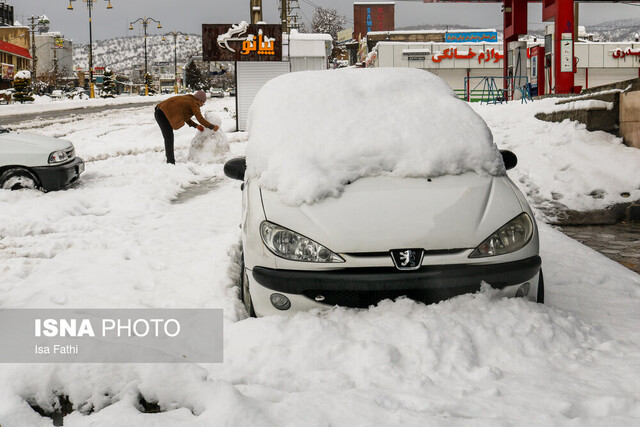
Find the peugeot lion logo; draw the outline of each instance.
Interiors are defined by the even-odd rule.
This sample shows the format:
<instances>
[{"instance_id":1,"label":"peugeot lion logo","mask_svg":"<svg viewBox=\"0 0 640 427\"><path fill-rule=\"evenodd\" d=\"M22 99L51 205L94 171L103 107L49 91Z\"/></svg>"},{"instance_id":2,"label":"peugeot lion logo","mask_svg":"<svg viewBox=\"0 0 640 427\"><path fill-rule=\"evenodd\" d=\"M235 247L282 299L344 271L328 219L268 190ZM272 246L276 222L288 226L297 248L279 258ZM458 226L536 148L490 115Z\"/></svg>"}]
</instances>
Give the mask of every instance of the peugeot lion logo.
<instances>
[{"instance_id":1,"label":"peugeot lion logo","mask_svg":"<svg viewBox=\"0 0 640 427\"><path fill-rule=\"evenodd\" d=\"M424 252L423 249L401 249L397 250L391 250L391 255L395 265L397 269L402 270L415 270L421 267Z\"/></svg>"}]
</instances>

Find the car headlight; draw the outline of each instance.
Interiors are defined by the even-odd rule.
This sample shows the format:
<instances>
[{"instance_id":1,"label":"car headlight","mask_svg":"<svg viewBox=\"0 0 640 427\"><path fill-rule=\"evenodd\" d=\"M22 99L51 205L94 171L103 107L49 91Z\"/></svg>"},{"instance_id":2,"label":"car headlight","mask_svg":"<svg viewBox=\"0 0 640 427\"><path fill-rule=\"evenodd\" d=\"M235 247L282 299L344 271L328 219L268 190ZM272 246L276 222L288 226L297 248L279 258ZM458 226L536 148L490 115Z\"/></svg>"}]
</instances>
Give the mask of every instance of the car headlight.
<instances>
[{"instance_id":1,"label":"car headlight","mask_svg":"<svg viewBox=\"0 0 640 427\"><path fill-rule=\"evenodd\" d=\"M48 161L49 164L55 164L64 162L68 160L69 160L69 158L66 152L61 150L57 150L59 151L52 152L49 156Z\"/></svg>"},{"instance_id":2,"label":"car headlight","mask_svg":"<svg viewBox=\"0 0 640 427\"><path fill-rule=\"evenodd\" d=\"M260 233L264 243L275 255L289 260L326 263L339 262L346 262L341 257L325 247L310 239L297 233L285 228L267 221L263 221L260 226Z\"/></svg>"},{"instance_id":3,"label":"car headlight","mask_svg":"<svg viewBox=\"0 0 640 427\"><path fill-rule=\"evenodd\" d=\"M533 234L533 224L532 220L528 214L523 212L503 226L485 240L479 245L475 249L469 256L469 258L476 258L500 255L510 253L518 250L525 246L530 240Z\"/></svg>"}]
</instances>

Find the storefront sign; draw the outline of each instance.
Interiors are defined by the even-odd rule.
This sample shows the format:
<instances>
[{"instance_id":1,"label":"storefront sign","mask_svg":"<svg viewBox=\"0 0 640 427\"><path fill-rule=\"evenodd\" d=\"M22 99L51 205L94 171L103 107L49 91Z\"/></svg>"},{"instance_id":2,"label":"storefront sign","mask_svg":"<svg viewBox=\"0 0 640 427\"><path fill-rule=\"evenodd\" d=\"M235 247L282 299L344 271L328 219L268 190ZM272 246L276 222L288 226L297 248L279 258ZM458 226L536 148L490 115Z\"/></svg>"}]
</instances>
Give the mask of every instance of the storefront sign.
<instances>
[{"instance_id":1,"label":"storefront sign","mask_svg":"<svg viewBox=\"0 0 640 427\"><path fill-rule=\"evenodd\" d=\"M347 28L349 29L342 30L337 33L337 40L338 44L343 44L352 40L353 38L353 28Z\"/></svg>"},{"instance_id":2,"label":"storefront sign","mask_svg":"<svg viewBox=\"0 0 640 427\"><path fill-rule=\"evenodd\" d=\"M617 48L611 52L614 59L622 59L626 57L627 56L635 56L640 57L640 48L636 49L634 49L627 47L629 48L623 49Z\"/></svg>"},{"instance_id":3,"label":"storefront sign","mask_svg":"<svg viewBox=\"0 0 640 427\"><path fill-rule=\"evenodd\" d=\"M471 47L465 51L458 51L458 48L448 48L441 52L435 52L432 57L432 61L438 63L445 59L470 59L477 56L478 63L493 61L495 64L505 57L502 51L498 51L493 48L475 53Z\"/></svg>"},{"instance_id":4,"label":"storefront sign","mask_svg":"<svg viewBox=\"0 0 640 427\"><path fill-rule=\"evenodd\" d=\"M445 33L445 42L454 43L479 42L497 42L498 40L496 31L483 31L481 32L451 32Z\"/></svg>"},{"instance_id":5,"label":"storefront sign","mask_svg":"<svg viewBox=\"0 0 640 427\"><path fill-rule=\"evenodd\" d=\"M64 38L60 37L55 37L54 40L54 48L56 48L60 49L64 48Z\"/></svg>"},{"instance_id":6,"label":"storefront sign","mask_svg":"<svg viewBox=\"0 0 640 427\"><path fill-rule=\"evenodd\" d=\"M238 24L203 24L202 28L203 50L203 61L282 61L282 31L280 25L251 25L243 21Z\"/></svg>"},{"instance_id":7,"label":"storefront sign","mask_svg":"<svg viewBox=\"0 0 640 427\"><path fill-rule=\"evenodd\" d=\"M2 67L2 79L9 80L13 80L14 76L14 65L12 64L4 64L3 62Z\"/></svg>"},{"instance_id":8,"label":"storefront sign","mask_svg":"<svg viewBox=\"0 0 640 427\"><path fill-rule=\"evenodd\" d=\"M361 37L365 37L368 32L377 31L392 31L395 29L394 16L394 9L395 5L393 2L383 3L354 3L354 32L353 34L355 38Z\"/></svg>"}]
</instances>

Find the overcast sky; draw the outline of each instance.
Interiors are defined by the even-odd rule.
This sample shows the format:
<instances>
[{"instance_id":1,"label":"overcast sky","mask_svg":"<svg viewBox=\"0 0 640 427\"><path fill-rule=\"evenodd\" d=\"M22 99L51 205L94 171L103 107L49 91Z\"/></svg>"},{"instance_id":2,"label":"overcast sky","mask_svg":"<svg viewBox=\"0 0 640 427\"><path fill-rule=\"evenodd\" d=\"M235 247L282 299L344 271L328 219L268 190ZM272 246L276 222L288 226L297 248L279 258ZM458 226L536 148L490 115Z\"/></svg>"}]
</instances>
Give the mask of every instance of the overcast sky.
<instances>
[{"instance_id":1,"label":"overcast sky","mask_svg":"<svg viewBox=\"0 0 640 427\"><path fill-rule=\"evenodd\" d=\"M155 25L148 27L148 34L160 34L171 31L201 34L201 24L236 23L242 20L249 21L249 0L110 0L114 9L106 10L108 0L94 0L92 32L94 40L142 34L142 25L136 24L133 31L128 30L129 22L141 18L151 17L162 22L163 29L157 29ZM420 1L395 1L396 27L424 24L463 25L479 28L492 28L502 30L501 4L425 4ZM15 19L26 25L28 16L46 14L51 21L51 30L60 32L77 43L86 43L89 39L88 11L84 0L73 1L73 11L67 10L69 0L2 0L15 7ZM580 5L580 25L591 25L610 20L640 18L640 7L624 4L584 4ZM353 27L353 2L345 0L299 0L302 21L308 23L313 15L314 5L335 9L348 19L347 27ZM279 0L263 0L264 20L268 23L279 23L278 12ZM529 9L529 28L538 28L542 27L540 4L530 4Z\"/></svg>"}]
</instances>

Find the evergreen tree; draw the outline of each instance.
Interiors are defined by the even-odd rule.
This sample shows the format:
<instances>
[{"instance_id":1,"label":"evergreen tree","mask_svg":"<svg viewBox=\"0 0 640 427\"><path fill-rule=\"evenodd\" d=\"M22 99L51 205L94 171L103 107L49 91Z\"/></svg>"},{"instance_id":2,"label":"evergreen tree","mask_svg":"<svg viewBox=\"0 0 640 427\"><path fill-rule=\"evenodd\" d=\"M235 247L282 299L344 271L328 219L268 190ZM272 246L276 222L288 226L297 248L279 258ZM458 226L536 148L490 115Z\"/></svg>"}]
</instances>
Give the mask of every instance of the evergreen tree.
<instances>
[{"instance_id":1,"label":"evergreen tree","mask_svg":"<svg viewBox=\"0 0 640 427\"><path fill-rule=\"evenodd\" d=\"M101 96L104 98L113 98L117 91L116 88L116 84L114 76L112 71L108 67L103 74L103 83L102 92L103 92Z\"/></svg>"},{"instance_id":2,"label":"evergreen tree","mask_svg":"<svg viewBox=\"0 0 640 427\"><path fill-rule=\"evenodd\" d=\"M31 74L27 71L21 71L16 74L13 82L13 86L16 91L13 95L14 100L21 103L26 102L31 102L35 100L31 95L29 88L31 83Z\"/></svg>"},{"instance_id":3,"label":"evergreen tree","mask_svg":"<svg viewBox=\"0 0 640 427\"><path fill-rule=\"evenodd\" d=\"M152 74L147 73L145 76L145 84L146 84L148 89L148 93L151 94L155 93L155 91L153 85L153 77L150 75Z\"/></svg>"},{"instance_id":4,"label":"evergreen tree","mask_svg":"<svg viewBox=\"0 0 640 427\"><path fill-rule=\"evenodd\" d=\"M204 89L208 87L207 81L205 79L201 71L194 60L188 66L186 70L186 86L191 89L194 90Z\"/></svg>"}]
</instances>

